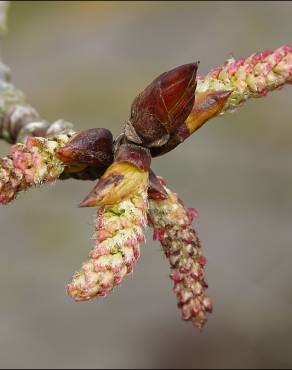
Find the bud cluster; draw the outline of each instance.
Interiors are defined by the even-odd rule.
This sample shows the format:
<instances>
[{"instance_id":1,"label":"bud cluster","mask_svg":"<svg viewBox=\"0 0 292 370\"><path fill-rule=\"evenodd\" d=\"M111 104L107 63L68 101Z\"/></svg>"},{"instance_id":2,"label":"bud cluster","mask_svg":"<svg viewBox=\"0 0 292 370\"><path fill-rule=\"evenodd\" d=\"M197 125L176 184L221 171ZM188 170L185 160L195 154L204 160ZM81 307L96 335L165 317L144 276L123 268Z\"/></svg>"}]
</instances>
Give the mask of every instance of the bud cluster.
<instances>
[{"instance_id":1,"label":"bud cluster","mask_svg":"<svg viewBox=\"0 0 292 370\"><path fill-rule=\"evenodd\" d=\"M175 193L166 188L162 179L158 178L150 168L152 158L167 153L175 148L211 118L235 109L251 97L265 96L269 92L280 88L285 84L292 83L292 47L284 46L274 51L267 51L253 54L249 58L236 60L232 57L222 66L213 70L204 77L197 77L198 63L185 64L162 74L150 83L133 101L130 115L122 133L115 139L107 128L96 128L76 133L72 132L72 124L62 120L49 125L25 100L24 95L9 82L9 71L0 61L0 137L13 145L9 156L0 160L0 203L6 204L15 198L17 193L32 186L52 181L58 178L99 179L96 185L80 204L80 207L99 207L96 225L95 244L88 259L74 276L67 289L69 295L77 301L85 301L98 296L105 296L131 272L140 255L140 243L144 242L143 230L146 226L148 213L149 224L154 228L154 239L159 240L170 263L174 288L183 319L201 329L205 324L208 313L212 312L212 303L205 293L207 286L204 273L206 260L202 253L201 244L192 223L197 211L186 208Z\"/></svg>"}]
</instances>

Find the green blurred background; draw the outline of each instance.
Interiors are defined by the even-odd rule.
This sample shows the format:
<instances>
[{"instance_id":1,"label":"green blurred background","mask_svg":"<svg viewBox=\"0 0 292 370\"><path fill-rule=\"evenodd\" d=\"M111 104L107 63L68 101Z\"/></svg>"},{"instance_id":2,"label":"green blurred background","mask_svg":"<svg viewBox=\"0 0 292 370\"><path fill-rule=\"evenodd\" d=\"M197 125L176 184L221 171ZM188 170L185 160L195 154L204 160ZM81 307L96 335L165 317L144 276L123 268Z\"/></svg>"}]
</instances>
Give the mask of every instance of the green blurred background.
<instances>
[{"instance_id":1,"label":"green blurred background","mask_svg":"<svg viewBox=\"0 0 292 370\"><path fill-rule=\"evenodd\" d=\"M215 302L215 310L202 334L181 320L169 277L169 268L158 243L152 242L151 231L147 232L147 244L142 247L142 257L133 274L113 294L102 300L79 304L66 297L65 286L92 246L94 209L77 209L77 204L94 185L88 182L65 181L22 194L15 203L0 210L1 247L0 252L0 367L6 368L292 368L292 247L292 196L292 137L292 88L287 87L265 98L252 101L235 113L213 120L175 151L155 161L153 166L157 173L164 176L185 202L199 210L200 216L197 226L209 262L207 270L209 293ZM157 75L180 64L200 60L200 75L220 64L231 54L237 57L246 56L255 51L291 43L292 29L292 2L163 2L13 1L10 11L9 30L4 43L4 61L12 67L14 83L25 92L29 100L43 116L50 120L61 118L74 122L76 128L108 127L117 135L128 116L132 99ZM1 155L8 151L8 145L0 143Z\"/></svg>"}]
</instances>

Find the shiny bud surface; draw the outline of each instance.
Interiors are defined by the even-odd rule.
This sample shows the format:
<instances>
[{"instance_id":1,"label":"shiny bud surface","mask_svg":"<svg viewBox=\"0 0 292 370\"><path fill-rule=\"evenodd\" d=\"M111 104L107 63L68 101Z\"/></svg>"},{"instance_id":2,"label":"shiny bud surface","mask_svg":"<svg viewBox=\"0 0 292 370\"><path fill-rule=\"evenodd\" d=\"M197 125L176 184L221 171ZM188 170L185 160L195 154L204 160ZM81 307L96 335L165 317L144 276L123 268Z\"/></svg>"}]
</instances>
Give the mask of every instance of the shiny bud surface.
<instances>
[{"instance_id":1,"label":"shiny bud surface","mask_svg":"<svg viewBox=\"0 0 292 370\"><path fill-rule=\"evenodd\" d=\"M113 137L110 131L104 128L94 128L96 129L91 129L78 133L72 138L68 144L63 147L59 149L58 154L64 163L71 164L87 164L87 165L105 168L111 164L113 160L113 152L112 148L113 144Z\"/></svg>"},{"instance_id":2,"label":"shiny bud surface","mask_svg":"<svg viewBox=\"0 0 292 370\"><path fill-rule=\"evenodd\" d=\"M197 82L196 81L196 74L199 63L189 63L181 66L164 73L159 76L141 93L137 96L132 105L130 120L126 123L125 134L129 140L147 147L159 147L163 145L168 141L171 134L177 130L179 126L185 122L193 107Z\"/></svg>"}]
</instances>

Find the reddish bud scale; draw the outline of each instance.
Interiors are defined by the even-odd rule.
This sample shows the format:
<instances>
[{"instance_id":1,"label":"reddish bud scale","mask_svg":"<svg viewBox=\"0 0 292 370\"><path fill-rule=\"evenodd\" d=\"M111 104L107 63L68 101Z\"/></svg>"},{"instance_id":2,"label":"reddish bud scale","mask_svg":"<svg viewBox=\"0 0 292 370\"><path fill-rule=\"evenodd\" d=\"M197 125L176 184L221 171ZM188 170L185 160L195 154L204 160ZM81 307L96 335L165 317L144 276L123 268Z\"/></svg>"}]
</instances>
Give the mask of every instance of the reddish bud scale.
<instances>
[{"instance_id":1,"label":"reddish bud scale","mask_svg":"<svg viewBox=\"0 0 292 370\"><path fill-rule=\"evenodd\" d=\"M204 268L206 264L206 260L201 251L201 245L196 233L191 224L192 219L197 217L197 213L194 209L188 210L177 197L178 196L165 187L169 197L165 200L150 199L149 216L149 221L154 229L153 239L161 242L165 255L169 259L172 271L170 276L174 283L174 291L177 297L178 305L182 312L182 318L187 321L191 321L197 327L201 329L204 325L206 321L206 312L212 312L212 305L211 300L204 294L207 287L204 276Z\"/></svg>"},{"instance_id":2,"label":"reddish bud scale","mask_svg":"<svg viewBox=\"0 0 292 370\"><path fill-rule=\"evenodd\" d=\"M221 112L225 105L231 93L230 91L206 91L208 92L196 94L196 99L194 105L190 114L186 120L170 137L167 143L161 147L155 148L151 148L151 153L153 157L159 156L164 154L172 150L184 141L193 133L198 129L206 122L210 119L216 116Z\"/></svg>"},{"instance_id":3,"label":"reddish bud scale","mask_svg":"<svg viewBox=\"0 0 292 370\"><path fill-rule=\"evenodd\" d=\"M160 156L169 152L175 148L191 135L191 131L190 130L187 126L185 122L177 129L177 131L172 134L169 138L169 139L165 144L160 147L155 147L151 148L151 153L152 157L155 157Z\"/></svg>"},{"instance_id":4,"label":"reddish bud scale","mask_svg":"<svg viewBox=\"0 0 292 370\"><path fill-rule=\"evenodd\" d=\"M96 129L91 129L80 132L74 135L70 141L64 146L58 150L59 157L67 164L83 164L93 166L104 170L113 162L113 136L109 130L102 128L94 128Z\"/></svg>"},{"instance_id":5,"label":"reddish bud scale","mask_svg":"<svg viewBox=\"0 0 292 370\"><path fill-rule=\"evenodd\" d=\"M126 123L125 134L128 140L147 147L159 147L165 144L169 139L172 133L176 131L185 121L192 109L195 97L197 63L191 63L176 68L157 77L134 101L131 108L131 115L129 121Z\"/></svg>"},{"instance_id":6,"label":"reddish bud scale","mask_svg":"<svg viewBox=\"0 0 292 370\"><path fill-rule=\"evenodd\" d=\"M123 143L116 148L115 152L115 156L114 158L115 162L127 162L132 164L144 171L149 171L151 162L151 155L149 149L134 144L128 143Z\"/></svg>"},{"instance_id":7,"label":"reddish bud scale","mask_svg":"<svg viewBox=\"0 0 292 370\"><path fill-rule=\"evenodd\" d=\"M161 200L163 199L167 199L168 195L164 188L164 187L160 180L150 168L149 175L149 181L148 194L151 199Z\"/></svg>"}]
</instances>

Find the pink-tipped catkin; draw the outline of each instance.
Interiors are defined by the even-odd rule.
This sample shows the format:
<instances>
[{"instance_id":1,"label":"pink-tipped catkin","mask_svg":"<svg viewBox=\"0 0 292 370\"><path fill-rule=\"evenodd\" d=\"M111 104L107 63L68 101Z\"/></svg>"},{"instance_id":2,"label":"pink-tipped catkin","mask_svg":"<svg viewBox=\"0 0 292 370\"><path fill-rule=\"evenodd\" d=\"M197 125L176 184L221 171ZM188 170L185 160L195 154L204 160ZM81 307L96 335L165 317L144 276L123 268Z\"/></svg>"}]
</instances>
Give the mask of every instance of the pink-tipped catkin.
<instances>
[{"instance_id":1,"label":"pink-tipped catkin","mask_svg":"<svg viewBox=\"0 0 292 370\"><path fill-rule=\"evenodd\" d=\"M174 283L174 291L176 294L178 302L178 307L182 310L182 320L191 321L195 327L202 329L206 321L206 312L212 312L212 303L209 297L204 294L207 287L204 277L204 268L206 264L206 259L202 254L201 245L197 235L192 226L192 220L197 217L197 212L193 209L187 209L178 198L176 194L165 188L169 196L166 200L149 199L149 221L154 229L154 239L159 240L162 245L164 252L170 263L172 271L170 276Z\"/></svg>"},{"instance_id":2,"label":"pink-tipped catkin","mask_svg":"<svg viewBox=\"0 0 292 370\"><path fill-rule=\"evenodd\" d=\"M199 77L196 92L198 93L210 90L217 91L227 90L232 92L221 114L228 111L232 111L245 102L248 98L265 96L268 92L279 88L288 83L292 83L292 47L285 45L273 51L268 50L253 54L246 59L241 58L237 60L233 58L228 59L224 65L213 70L204 77Z\"/></svg>"},{"instance_id":3,"label":"pink-tipped catkin","mask_svg":"<svg viewBox=\"0 0 292 370\"><path fill-rule=\"evenodd\" d=\"M147 224L147 212L148 208L147 193L146 188L145 190L132 196L132 197L112 206L107 205L99 208L96 224L96 243L89 255L89 259L83 264L81 270L75 273L71 282L67 288L67 294L77 301L85 301L98 296L105 296L116 286L120 284L127 274L132 271L134 265L140 257L140 243L145 242L143 231Z\"/></svg>"},{"instance_id":4,"label":"pink-tipped catkin","mask_svg":"<svg viewBox=\"0 0 292 370\"><path fill-rule=\"evenodd\" d=\"M14 199L18 192L25 190L33 186L39 185L45 182L51 182L55 180L61 175L64 170L64 166L62 162L56 155L57 150L68 142L70 134L66 135L60 135L53 139L27 137L24 144L16 144L11 147L11 152L9 156L0 159L0 204L6 204Z\"/></svg>"}]
</instances>

